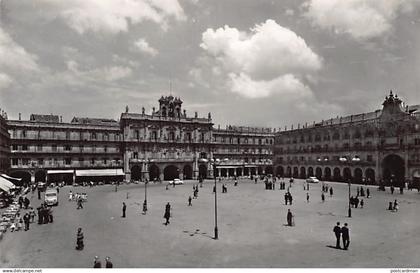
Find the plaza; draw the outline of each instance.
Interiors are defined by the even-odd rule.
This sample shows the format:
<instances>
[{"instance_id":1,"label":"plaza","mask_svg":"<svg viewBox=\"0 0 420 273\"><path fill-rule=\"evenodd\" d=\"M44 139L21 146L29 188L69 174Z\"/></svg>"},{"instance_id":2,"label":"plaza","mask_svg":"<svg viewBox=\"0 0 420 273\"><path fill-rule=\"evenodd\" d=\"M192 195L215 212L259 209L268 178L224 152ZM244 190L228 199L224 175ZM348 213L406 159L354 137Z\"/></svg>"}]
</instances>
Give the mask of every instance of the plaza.
<instances>
[{"instance_id":1,"label":"plaza","mask_svg":"<svg viewBox=\"0 0 420 273\"><path fill-rule=\"evenodd\" d=\"M106 256L110 256L116 268L150 267L154 268L169 267L173 268L184 267L299 267L303 268L330 267L419 267L420 255L418 250L420 225L418 214L420 207L418 191L404 191L404 194L377 191L377 186L370 186L371 199L364 198L365 208L352 208L352 218L347 217L348 185L344 183L327 182L334 190L334 196L326 195L326 202L321 202L321 183L309 185L310 202L306 203L306 192L303 180L296 179L289 191L293 194L293 205L284 205L284 190L279 190L277 182L275 190L266 190L263 181L259 180L257 184L250 180L239 180L239 185L235 187L232 180L223 180L217 185L219 239L214 241L214 207L213 180L205 180L199 190L198 199L193 199L192 206L188 207L188 198L192 193L193 185L198 185L197 181L188 181L183 185L171 186L166 190L166 182L147 185L148 210L146 215L141 214L144 197L144 184L122 184L115 192L115 186L78 187L66 186L60 189L58 206L54 208L54 223L42 225L32 224L29 231L7 232L0 243L0 267L92 267L94 255L98 255L103 263ZM348 251L335 249L335 238L332 230L337 221L350 224L350 246ZM76 202L67 200L70 189L74 192L87 192L88 201L81 210L76 210ZM75 250L76 232L78 227L83 227L85 248L81 251ZM172 207L172 217L169 225L164 226L164 207L168 201ZM286 212L290 208L295 217L295 227L286 226ZM388 203L397 199L401 207L398 212L387 211ZM27 194L32 206L38 206L36 192ZM122 202L127 203L127 218L122 218ZM222 183L227 184L228 192L221 194ZM352 185L352 195L356 196L356 185ZM289 181L285 179L287 188Z\"/></svg>"}]
</instances>

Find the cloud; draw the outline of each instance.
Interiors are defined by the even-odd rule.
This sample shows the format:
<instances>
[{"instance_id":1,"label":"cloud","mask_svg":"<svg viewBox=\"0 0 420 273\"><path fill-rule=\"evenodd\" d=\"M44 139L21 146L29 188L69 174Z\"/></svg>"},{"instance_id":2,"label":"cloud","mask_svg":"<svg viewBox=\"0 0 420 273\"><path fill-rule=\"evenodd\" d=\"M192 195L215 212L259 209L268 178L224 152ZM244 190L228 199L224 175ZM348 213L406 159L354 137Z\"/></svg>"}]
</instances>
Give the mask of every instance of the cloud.
<instances>
[{"instance_id":1,"label":"cloud","mask_svg":"<svg viewBox=\"0 0 420 273\"><path fill-rule=\"evenodd\" d=\"M13 80L11 79L9 75L2 73L0 73L0 90L8 87L12 84Z\"/></svg>"},{"instance_id":2,"label":"cloud","mask_svg":"<svg viewBox=\"0 0 420 273\"><path fill-rule=\"evenodd\" d=\"M72 60L67 62L67 67L70 72L72 72L74 77L77 77L78 81L83 81L81 80L89 81L102 82L104 81L111 82L123 79L128 77L132 75L132 69L128 67L120 66L114 66L97 68L89 70L81 70L78 63Z\"/></svg>"},{"instance_id":3,"label":"cloud","mask_svg":"<svg viewBox=\"0 0 420 273\"><path fill-rule=\"evenodd\" d=\"M401 13L407 13L413 10L414 6L419 4L419 0L385 0L387 1L379 0L311 0L304 3L304 9L306 9L304 16L312 21L313 25L317 26L323 29L332 30L339 34L344 33L349 35L356 40L362 41L381 36L389 32L392 28L392 24L396 17Z\"/></svg>"},{"instance_id":4,"label":"cloud","mask_svg":"<svg viewBox=\"0 0 420 273\"><path fill-rule=\"evenodd\" d=\"M89 31L110 33L127 32L130 24L136 25L145 21L150 21L158 24L165 30L168 26L168 20L173 19L179 21L185 21L186 17L182 8L177 0L68 0L64 1L54 0L40 0L48 10L48 12L44 10L43 15L48 14L53 20L57 17L61 18L69 27L81 34L83 34Z\"/></svg>"},{"instance_id":5,"label":"cloud","mask_svg":"<svg viewBox=\"0 0 420 273\"><path fill-rule=\"evenodd\" d=\"M157 55L158 54L158 50L157 50L149 45L149 44L145 39L141 38L134 42L135 49L145 54L149 55L153 57Z\"/></svg>"},{"instance_id":6,"label":"cloud","mask_svg":"<svg viewBox=\"0 0 420 273\"><path fill-rule=\"evenodd\" d=\"M305 40L289 29L279 25L273 20L269 20L252 28L249 33L227 26L214 30L210 28L203 33L201 47L213 58L216 64L226 70L232 91L250 98L266 97L275 92L300 95L309 93L310 89L301 82L300 76L317 71L322 67L322 59L306 44Z\"/></svg>"}]
</instances>

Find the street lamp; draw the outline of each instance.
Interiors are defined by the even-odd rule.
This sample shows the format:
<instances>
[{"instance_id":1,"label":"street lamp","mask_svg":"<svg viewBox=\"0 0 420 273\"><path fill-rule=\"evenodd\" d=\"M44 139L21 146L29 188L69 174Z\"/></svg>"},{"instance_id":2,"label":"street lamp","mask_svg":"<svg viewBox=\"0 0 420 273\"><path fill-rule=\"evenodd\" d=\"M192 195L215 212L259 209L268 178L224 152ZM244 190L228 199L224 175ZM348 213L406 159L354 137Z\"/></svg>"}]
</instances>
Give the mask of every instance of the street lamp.
<instances>
[{"instance_id":1,"label":"street lamp","mask_svg":"<svg viewBox=\"0 0 420 273\"><path fill-rule=\"evenodd\" d=\"M217 240L218 238L218 233L217 214L217 183L216 170L218 164L220 164L221 160L219 159L214 158L211 160L213 164L214 188L215 198L215 220L214 235L214 239ZM222 161L227 161L228 159L226 158Z\"/></svg>"},{"instance_id":2,"label":"street lamp","mask_svg":"<svg viewBox=\"0 0 420 273\"><path fill-rule=\"evenodd\" d=\"M147 188L148 180L146 177L145 182L145 196L143 206L143 213L145 214L147 211ZM150 162L153 160L147 159L147 168L149 172L150 175Z\"/></svg>"},{"instance_id":3,"label":"street lamp","mask_svg":"<svg viewBox=\"0 0 420 273\"><path fill-rule=\"evenodd\" d=\"M351 215L351 206L350 202L351 190L351 181L349 178L348 182L349 190L348 206L348 216L349 218L353 217Z\"/></svg>"}]
</instances>

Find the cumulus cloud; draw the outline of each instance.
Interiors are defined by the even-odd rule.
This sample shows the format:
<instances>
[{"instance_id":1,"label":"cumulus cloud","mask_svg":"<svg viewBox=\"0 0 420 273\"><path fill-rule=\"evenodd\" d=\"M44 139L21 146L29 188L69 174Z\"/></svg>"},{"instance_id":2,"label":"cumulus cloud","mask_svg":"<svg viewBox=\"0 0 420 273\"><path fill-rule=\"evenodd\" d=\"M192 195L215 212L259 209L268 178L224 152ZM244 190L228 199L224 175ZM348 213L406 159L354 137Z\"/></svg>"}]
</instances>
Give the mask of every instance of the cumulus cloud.
<instances>
[{"instance_id":1,"label":"cumulus cloud","mask_svg":"<svg viewBox=\"0 0 420 273\"><path fill-rule=\"evenodd\" d=\"M153 57L157 55L158 54L158 50L157 50L149 45L149 44L145 39L141 38L134 42L134 45L136 50Z\"/></svg>"},{"instance_id":2,"label":"cumulus cloud","mask_svg":"<svg viewBox=\"0 0 420 273\"><path fill-rule=\"evenodd\" d=\"M2 73L0 73L0 90L6 88L10 86L13 81L10 77L9 75Z\"/></svg>"},{"instance_id":3,"label":"cumulus cloud","mask_svg":"<svg viewBox=\"0 0 420 273\"><path fill-rule=\"evenodd\" d=\"M159 24L163 29L167 28L169 19L173 19L178 21L182 21L186 19L184 12L178 0L68 0L64 1L54 0L40 0L45 6L45 8L50 9L49 12L44 11L43 14L48 14L53 18L58 17L62 19L69 27L82 34L88 31L112 33L127 32L130 24L138 24L146 21L150 21Z\"/></svg>"},{"instance_id":4,"label":"cumulus cloud","mask_svg":"<svg viewBox=\"0 0 420 273\"><path fill-rule=\"evenodd\" d=\"M359 41L363 41L386 34L392 29L392 24L396 17L401 13L406 13L411 11L413 7L419 4L419 0L389 0L385 1L381 0L311 0L304 3L305 13L305 17L311 20L313 24L323 29L330 29L337 33L343 33L348 34L353 38Z\"/></svg>"},{"instance_id":5,"label":"cumulus cloud","mask_svg":"<svg viewBox=\"0 0 420 273\"><path fill-rule=\"evenodd\" d=\"M291 30L279 25L273 20L269 20L252 28L249 33L227 26L214 30L210 28L203 33L201 46L209 55L213 57L215 62L226 70L228 74L232 91L251 98L265 97L275 92L293 94L297 95L308 94L310 90L300 79L301 75L319 70L322 66L322 60L306 43L304 39Z\"/></svg>"}]
</instances>

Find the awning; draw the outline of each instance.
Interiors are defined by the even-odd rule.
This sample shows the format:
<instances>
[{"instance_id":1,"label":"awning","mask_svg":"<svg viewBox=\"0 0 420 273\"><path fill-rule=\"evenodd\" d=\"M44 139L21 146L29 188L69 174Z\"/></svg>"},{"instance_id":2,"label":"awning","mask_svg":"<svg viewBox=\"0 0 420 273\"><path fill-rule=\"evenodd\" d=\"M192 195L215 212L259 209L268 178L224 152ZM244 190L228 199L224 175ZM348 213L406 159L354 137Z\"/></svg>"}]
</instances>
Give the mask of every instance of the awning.
<instances>
[{"instance_id":1,"label":"awning","mask_svg":"<svg viewBox=\"0 0 420 273\"><path fill-rule=\"evenodd\" d=\"M0 177L0 189L2 189L4 191L8 192L12 189L15 188L15 185L6 179L2 177Z\"/></svg>"},{"instance_id":2,"label":"awning","mask_svg":"<svg viewBox=\"0 0 420 273\"><path fill-rule=\"evenodd\" d=\"M47 174L59 174L72 173L75 171L71 170L49 170L48 169Z\"/></svg>"},{"instance_id":3,"label":"awning","mask_svg":"<svg viewBox=\"0 0 420 273\"><path fill-rule=\"evenodd\" d=\"M85 170L76 170L76 176L124 176L124 173L122 169L89 169Z\"/></svg>"},{"instance_id":4,"label":"awning","mask_svg":"<svg viewBox=\"0 0 420 273\"><path fill-rule=\"evenodd\" d=\"M420 171L418 170L416 170L413 174L413 178L420 178Z\"/></svg>"},{"instance_id":5,"label":"awning","mask_svg":"<svg viewBox=\"0 0 420 273\"><path fill-rule=\"evenodd\" d=\"M23 179L21 178L17 178L9 176L5 174L1 174L1 176L7 179L12 180L20 181Z\"/></svg>"}]
</instances>

